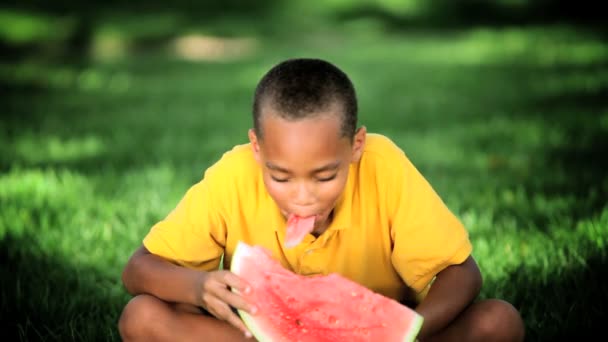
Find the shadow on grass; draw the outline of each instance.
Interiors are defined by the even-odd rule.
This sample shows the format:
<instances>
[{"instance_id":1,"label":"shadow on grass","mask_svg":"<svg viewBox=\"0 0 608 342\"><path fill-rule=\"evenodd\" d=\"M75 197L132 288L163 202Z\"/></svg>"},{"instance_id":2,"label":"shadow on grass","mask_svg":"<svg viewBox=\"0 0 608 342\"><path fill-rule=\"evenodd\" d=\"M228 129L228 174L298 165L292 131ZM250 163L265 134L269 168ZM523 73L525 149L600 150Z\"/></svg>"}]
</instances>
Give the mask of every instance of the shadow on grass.
<instances>
[{"instance_id":1,"label":"shadow on grass","mask_svg":"<svg viewBox=\"0 0 608 342\"><path fill-rule=\"evenodd\" d=\"M534 269L528 267L515 270L506 277L508 284L496 284L488 283L483 286L490 288L504 288L504 298L518 308L526 324L527 341L547 341L570 340L576 341L589 340L596 340L591 336L597 336L604 328L603 324L608 321L608 311L606 307L608 300L608 293L605 285L608 281L608 255L599 253L586 260L586 266L574 268L570 270L563 270L558 274L551 274L544 280L539 278L538 274L542 274L544 270Z\"/></svg>"},{"instance_id":2,"label":"shadow on grass","mask_svg":"<svg viewBox=\"0 0 608 342\"><path fill-rule=\"evenodd\" d=\"M573 223L597 215L605 208L608 195L608 159L605 154L608 149L608 99L605 95L608 91L608 87L604 85L594 87L574 86L549 94L536 93L526 90L510 95L520 99L502 104L505 119L511 122L541 124L541 130L531 130L538 141L523 150L519 146L517 133L509 136L487 135L481 139L470 142L471 146L481 146L490 151L498 151L497 166L490 168L489 172L495 179L505 183L507 188L513 188L523 191L522 195L509 203L502 202L495 209L496 217L516 217L518 229L533 229L547 232L557 221L564 224ZM551 81L556 79L571 80L576 78L589 79L595 74L601 75L608 71L608 62L577 66L556 66L549 68L526 71L527 67L513 66L513 74L526 78ZM525 166L511 166L510 155L513 151L526 159ZM509 83L508 87L518 87L516 77L503 78ZM483 111L477 111L474 120L482 120Z\"/></svg>"},{"instance_id":3,"label":"shadow on grass","mask_svg":"<svg viewBox=\"0 0 608 342\"><path fill-rule=\"evenodd\" d=\"M529 187L532 191L540 191L548 196L563 194L570 194L576 196L579 200L571 217L578 218L590 217L605 206L608 195L608 160L605 155L608 150L608 123L602 123L600 119L608 113L608 99L605 95L608 91L608 86L604 85L596 88L571 90L533 100L526 112L539 116L547 122L547 132L553 131L564 132L564 143L548 150L544 158L544 166L545 172L539 187L533 185ZM608 63L601 67L596 67L597 71L608 70Z\"/></svg>"},{"instance_id":4,"label":"shadow on grass","mask_svg":"<svg viewBox=\"0 0 608 342\"><path fill-rule=\"evenodd\" d=\"M541 232L550 233L551 228L564 227L570 227L574 231L577 222L600 214L606 207L606 198L608 198L608 176L605 172L608 168L608 162L605 157L605 153L608 149L608 135L602 132L586 131L583 138L578 133L572 135L570 140L585 139L586 143L577 146L573 143L546 152L545 156L537 156L544 165L540 170L530 173L528 177L520 180L520 185L525 194L525 201L502 205L495 208L495 217L513 217L517 219L517 228L523 232L531 229Z\"/></svg>"},{"instance_id":5,"label":"shadow on grass","mask_svg":"<svg viewBox=\"0 0 608 342\"><path fill-rule=\"evenodd\" d=\"M111 294L110 286L116 280L101 274L96 270L83 267L75 267L55 256L42 253L37 249L35 238L30 236L18 237L7 235L0 242L0 257L1 307L4 333L10 336L9 340L38 341L120 341L116 323L123 306L127 299L122 293Z\"/></svg>"},{"instance_id":6,"label":"shadow on grass","mask_svg":"<svg viewBox=\"0 0 608 342\"><path fill-rule=\"evenodd\" d=\"M251 2L245 2L238 0L227 0L220 3L215 1L204 0L195 2L183 0L175 0L170 2L153 0L146 1L142 0L131 1L127 2L118 0L85 2L73 0L62 0L50 2L39 0L29 0L16 2L14 7L24 9L33 10L45 13L64 15L73 13L77 14L90 13L94 14L106 11L128 14L157 13L160 11L174 11L203 20L207 18L223 15L237 14L244 15L262 12L277 4L276 0L267 0Z\"/></svg>"},{"instance_id":7,"label":"shadow on grass","mask_svg":"<svg viewBox=\"0 0 608 342\"><path fill-rule=\"evenodd\" d=\"M518 212L523 221L532 221L536 231L548 231L554 224L573 229L571 233L576 235L576 223L594 217L606 210L608 194L608 160L605 155L608 148L608 123L601 123L600 119L608 113L608 99L605 95L608 89L605 85L593 88L578 88L543 96L532 96L528 101L517 105L523 107L512 112L519 120L526 117L545 121L545 133L562 132L564 139L558 146L550 146L534 157L536 169L529 172L527 177L521 179L521 183L528 197L538 196L548 200L575 197L561 215L569 221L561 221L537 208L518 206L513 208L499 207L497 212L505 211ZM484 286L489 289L504 288L505 297L519 309L527 325L527 341L588 340L600 333L604 322L608 322L608 293L605 286L608 281L608 255L605 250L583 244L576 247L578 255L588 255L583 266L562 267L545 277L538 275L547 274L546 270L521 266L505 277L506 284L488 283ZM547 72L559 75L606 71L608 66L605 62L581 67L568 66L553 68ZM523 235L527 225L521 224Z\"/></svg>"}]
</instances>

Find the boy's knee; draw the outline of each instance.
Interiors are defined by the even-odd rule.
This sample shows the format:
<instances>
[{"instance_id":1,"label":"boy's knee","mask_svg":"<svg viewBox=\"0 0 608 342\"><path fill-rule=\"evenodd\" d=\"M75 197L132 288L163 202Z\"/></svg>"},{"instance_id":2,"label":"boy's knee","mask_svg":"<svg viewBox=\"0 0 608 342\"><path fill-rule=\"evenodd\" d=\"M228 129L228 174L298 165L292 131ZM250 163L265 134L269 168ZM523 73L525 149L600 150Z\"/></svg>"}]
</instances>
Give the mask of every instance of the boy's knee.
<instances>
[{"instance_id":1,"label":"boy's knee","mask_svg":"<svg viewBox=\"0 0 608 342\"><path fill-rule=\"evenodd\" d=\"M479 303L480 314L478 316L476 324L476 329L482 340L513 341L524 341L525 330L522 318L518 311L509 303L501 300L493 299Z\"/></svg>"},{"instance_id":2,"label":"boy's knee","mask_svg":"<svg viewBox=\"0 0 608 342\"><path fill-rule=\"evenodd\" d=\"M148 329L146 325L156 321L159 317L158 314L161 309L161 304L159 299L149 295L138 295L129 301L123 310L118 323L119 332L123 340L138 340L146 336Z\"/></svg>"}]
</instances>

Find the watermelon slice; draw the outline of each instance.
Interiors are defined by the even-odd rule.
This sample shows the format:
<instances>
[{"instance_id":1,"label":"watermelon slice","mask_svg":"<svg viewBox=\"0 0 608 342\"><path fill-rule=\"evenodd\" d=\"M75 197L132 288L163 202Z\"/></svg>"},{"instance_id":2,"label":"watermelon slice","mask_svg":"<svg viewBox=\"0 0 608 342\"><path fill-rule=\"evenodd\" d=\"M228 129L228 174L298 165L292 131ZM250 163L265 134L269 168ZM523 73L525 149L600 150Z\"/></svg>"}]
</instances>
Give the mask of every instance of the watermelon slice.
<instances>
[{"instance_id":1,"label":"watermelon slice","mask_svg":"<svg viewBox=\"0 0 608 342\"><path fill-rule=\"evenodd\" d=\"M231 271L245 280L251 285L252 289L248 294L240 294L259 309L254 316L239 310L239 314L255 338L261 342L271 341L276 342L376 341L391 342L413 341L421 328L423 318L418 313L394 300L374 292L337 274L323 275L308 277L295 274L284 268L261 247L248 245L240 241L232 258Z\"/></svg>"},{"instance_id":2,"label":"watermelon slice","mask_svg":"<svg viewBox=\"0 0 608 342\"><path fill-rule=\"evenodd\" d=\"M286 231L285 245L288 249L294 247L299 244L306 235L312 232L314 228L315 216L304 217L300 217L296 215L291 214L288 219Z\"/></svg>"}]
</instances>

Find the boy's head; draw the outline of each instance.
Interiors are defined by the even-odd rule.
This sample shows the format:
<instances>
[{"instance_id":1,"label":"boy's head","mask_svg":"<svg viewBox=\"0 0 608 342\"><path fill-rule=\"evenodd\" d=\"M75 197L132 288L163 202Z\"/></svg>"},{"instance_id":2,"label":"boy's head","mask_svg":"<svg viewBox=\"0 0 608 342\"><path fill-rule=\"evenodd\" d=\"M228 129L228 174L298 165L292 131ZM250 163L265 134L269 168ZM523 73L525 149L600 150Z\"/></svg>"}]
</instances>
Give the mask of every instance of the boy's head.
<instances>
[{"instance_id":1,"label":"boy's head","mask_svg":"<svg viewBox=\"0 0 608 342\"><path fill-rule=\"evenodd\" d=\"M261 122L270 111L288 121L296 121L301 119L310 118L329 111L341 118L341 135L350 138L354 136L357 123L357 101L354 87L347 75L334 65L324 60L300 58L287 60L276 65L265 74L256 88L253 106L253 119L254 129L258 139L262 139L264 132Z\"/></svg>"},{"instance_id":2,"label":"boy's head","mask_svg":"<svg viewBox=\"0 0 608 342\"><path fill-rule=\"evenodd\" d=\"M315 229L322 232L332 221L332 213L347 183L350 165L361 157L366 135L365 127L357 128L357 105L354 88L347 75L330 63L316 59L291 59L274 66L261 80L256 90L253 110L254 128L248 132L255 158L261 166L265 186L284 216L292 214L305 217L315 216Z\"/></svg>"}]
</instances>

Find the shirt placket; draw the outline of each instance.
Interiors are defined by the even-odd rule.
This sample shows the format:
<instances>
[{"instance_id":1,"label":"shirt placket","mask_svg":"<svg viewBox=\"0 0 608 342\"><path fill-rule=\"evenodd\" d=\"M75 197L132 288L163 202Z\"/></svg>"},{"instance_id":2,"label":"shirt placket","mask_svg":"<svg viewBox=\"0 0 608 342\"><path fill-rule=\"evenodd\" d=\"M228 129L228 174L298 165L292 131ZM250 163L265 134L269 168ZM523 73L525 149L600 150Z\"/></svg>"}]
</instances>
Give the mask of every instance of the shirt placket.
<instances>
[{"instance_id":1,"label":"shirt placket","mask_svg":"<svg viewBox=\"0 0 608 342\"><path fill-rule=\"evenodd\" d=\"M299 256L299 273L303 275L311 275L324 274L327 268L327 262L326 258L327 250L327 243L334 233L333 231L328 231L304 247Z\"/></svg>"}]
</instances>

